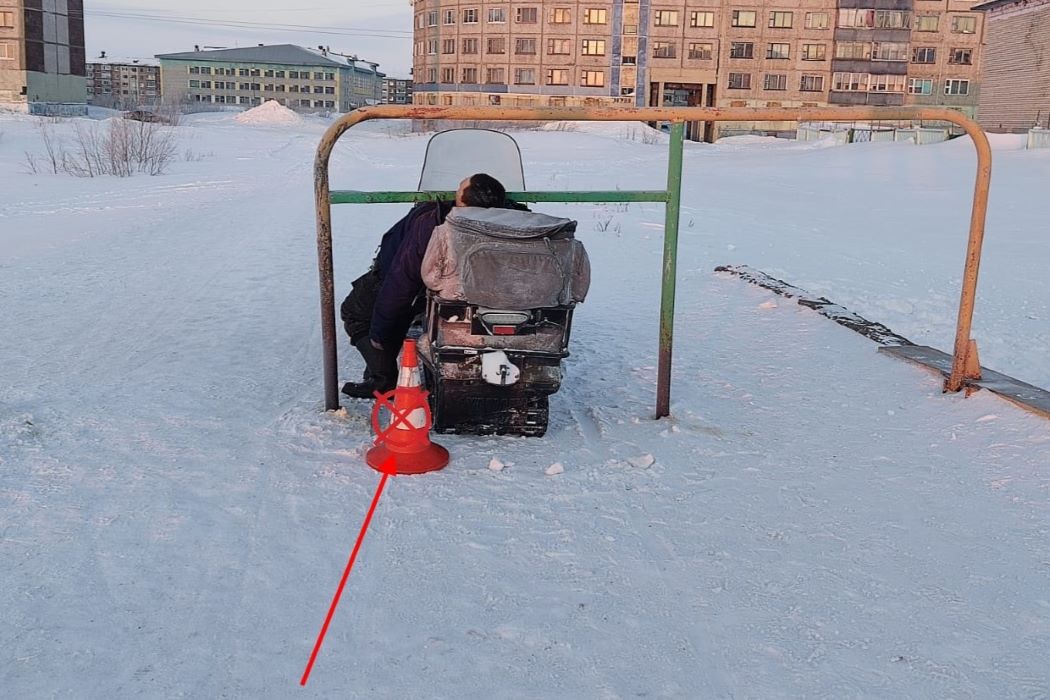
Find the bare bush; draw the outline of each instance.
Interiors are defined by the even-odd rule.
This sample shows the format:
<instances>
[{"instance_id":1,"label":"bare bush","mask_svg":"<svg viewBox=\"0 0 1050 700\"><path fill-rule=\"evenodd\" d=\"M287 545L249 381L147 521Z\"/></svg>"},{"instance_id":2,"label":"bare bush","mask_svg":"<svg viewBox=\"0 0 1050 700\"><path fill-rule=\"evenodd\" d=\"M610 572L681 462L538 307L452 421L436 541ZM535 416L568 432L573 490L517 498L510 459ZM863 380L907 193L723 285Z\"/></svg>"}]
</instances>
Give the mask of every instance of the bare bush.
<instances>
[{"instance_id":1,"label":"bare bush","mask_svg":"<svg viewBox=\"0 0 1050 700\"><path fill-rule=\"evenodd\" d=\"M125 177L138 173L161 175L176 157L178 145L174 127L157 122L144 122L126 119L111 119L106 124L74 122L71 141L67 143L56 134L51 123L40 122L39 127L48 163L55 174L62 172L79 177L94 177L106 175ZM31 172L36 172L38 167L35 157L27 153L26 160Z\"/></svg>"}]
</instances>

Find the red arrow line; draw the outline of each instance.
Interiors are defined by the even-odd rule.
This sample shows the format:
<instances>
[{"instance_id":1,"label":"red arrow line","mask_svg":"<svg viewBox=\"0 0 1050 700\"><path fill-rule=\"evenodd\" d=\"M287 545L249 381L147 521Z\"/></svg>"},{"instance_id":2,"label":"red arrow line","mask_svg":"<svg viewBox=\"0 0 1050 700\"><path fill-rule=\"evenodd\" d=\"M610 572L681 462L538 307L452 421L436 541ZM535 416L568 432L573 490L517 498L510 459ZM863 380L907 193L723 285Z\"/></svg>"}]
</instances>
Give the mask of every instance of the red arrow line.
<instances>
[{"instance_id":1,"label":"red arrow line","mask_svg":"<svg viewBox=\"0 0 1050 700\"><path fill-rule=\"evenodd\" d=\"M332 601L328 612L300 682L301 686L305 686L321 647L327 631L359 551L373 515L388 479L390 475L396 473L396 467L392 456L382 467L383 474L380 481L341 579Z\"/></svg>"}]
</instances>

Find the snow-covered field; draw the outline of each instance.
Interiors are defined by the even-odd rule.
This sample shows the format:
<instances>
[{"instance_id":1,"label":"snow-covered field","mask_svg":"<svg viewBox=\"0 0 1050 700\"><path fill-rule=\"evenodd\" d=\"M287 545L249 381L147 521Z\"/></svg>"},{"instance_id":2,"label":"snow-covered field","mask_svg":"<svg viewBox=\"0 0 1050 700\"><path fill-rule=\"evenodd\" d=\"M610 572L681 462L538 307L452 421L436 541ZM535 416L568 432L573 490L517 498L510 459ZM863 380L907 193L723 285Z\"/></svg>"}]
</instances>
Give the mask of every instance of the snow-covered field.
<instances>
[{"instance_id":1,"label":"snow-covered field","mask_svg":"<svg viewBox=\"0 0 1050 700\"><path fill-rule=\"evenodd\" d=\"M544 439L442 437L454 458L445 472L390 482L305 692L297 684L378 479L363 463L369 405L355 401L339 414L323 414L311 169L322 119L279 125L217 113L184 118L179 159L163 177L81 179L23 172L23 152L42 150L32 118L0 114L0 694L4 697L367 697L371 698L1048 697L1050 677L1050 424L990 394L944 396L937 376L877 353L873 344L800 306L712 270L717 264L747 264L833 300L918 342L951 350L975 164L972 146L962 139L935 146L870 144L841 147L747 138L687 146L671 420L652 421L663 212L659 205L551 205L543 210L577 218L595 270L591 296L578 312L565 385L552 399L551 430ZM1049 152L1025 152L999 138L975 329L984 365L1050 388ZM584 130L518 132L530 189L652 188L664 182L666 146L642 143L641 126L605 125ZM372 122L351 130L333 158L333 186L348 189L412 189L427 141L396 124ZM337 296L343 295L402 206L335 208ZM342 378L358 375L358 359L341 344Z\"/></svg>"}]
</instances>

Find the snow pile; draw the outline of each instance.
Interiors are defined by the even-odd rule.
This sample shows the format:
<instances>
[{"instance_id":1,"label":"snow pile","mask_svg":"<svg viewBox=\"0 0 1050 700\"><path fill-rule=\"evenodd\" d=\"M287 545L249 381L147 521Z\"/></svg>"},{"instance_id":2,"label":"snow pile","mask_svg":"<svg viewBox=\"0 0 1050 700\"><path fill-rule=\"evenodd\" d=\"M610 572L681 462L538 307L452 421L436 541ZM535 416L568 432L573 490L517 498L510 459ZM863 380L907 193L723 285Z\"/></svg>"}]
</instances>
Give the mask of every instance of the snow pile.
<instances>
[{"instance_id":1,"label":"snow pile","mask_svg":"<svg viewBox=\"0 0 1050 700\"><path fill-rule=\"evenodd\" d=\"M273 125L284 125L299 124L303 121L301 116L274 100L269 100L260 105L235 116L235 120L243 124L268 126Z\"/></svg>"}]
</instances>

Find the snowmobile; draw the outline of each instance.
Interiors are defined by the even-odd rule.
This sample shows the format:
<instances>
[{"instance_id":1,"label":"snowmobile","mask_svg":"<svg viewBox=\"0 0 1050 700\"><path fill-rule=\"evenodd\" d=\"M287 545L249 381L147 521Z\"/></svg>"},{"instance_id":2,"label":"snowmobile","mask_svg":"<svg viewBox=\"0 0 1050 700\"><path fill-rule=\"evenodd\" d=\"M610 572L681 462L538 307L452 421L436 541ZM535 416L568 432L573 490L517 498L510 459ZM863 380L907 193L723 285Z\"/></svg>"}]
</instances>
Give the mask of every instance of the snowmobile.
<instances>
[{"instance_id":1,"label":"snowmobile","mask_svg":"<svg viewBox=\"0 0 1050 700\"><path fill-rule=\"evenodd\" d=\"M576 221L524 210L462 207L454 209L432 238L444 243L445 270L430 280L424 263L424 280L428 285L418 348L433 417L433 429L440 433L542 436L547 431L550 395L559 390L570 337L574 308L586 296L590 279L589 260L581 242L575 239ZM481 129L455 129L435 134L428 143L419 191L455 190L463 176L484 171L501 181L509 192L526 190L521 157L516 141L505 133Z\"/></svg>"}]
</instances>

